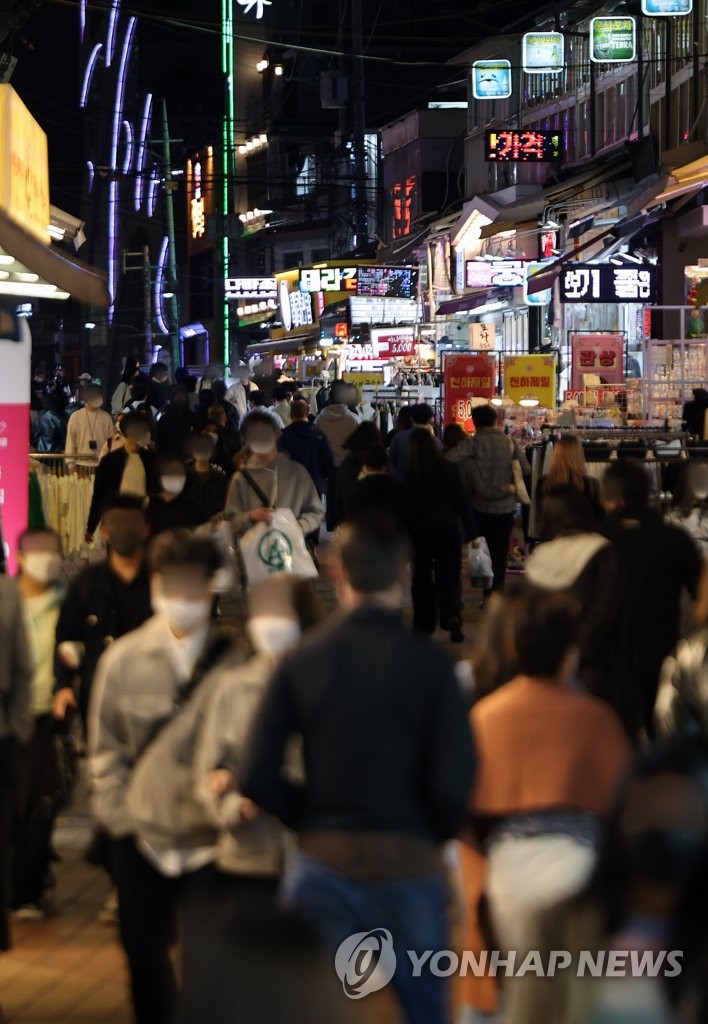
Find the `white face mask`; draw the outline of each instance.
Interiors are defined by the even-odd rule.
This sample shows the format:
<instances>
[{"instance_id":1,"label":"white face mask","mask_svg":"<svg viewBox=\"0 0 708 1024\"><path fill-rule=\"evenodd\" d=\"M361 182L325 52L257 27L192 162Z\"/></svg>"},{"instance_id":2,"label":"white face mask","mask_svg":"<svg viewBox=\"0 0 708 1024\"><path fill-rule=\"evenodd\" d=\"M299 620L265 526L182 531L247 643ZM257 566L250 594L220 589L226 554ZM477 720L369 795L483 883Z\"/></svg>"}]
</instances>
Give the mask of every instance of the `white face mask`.
<instances>
[{"instance_id":1,"label":"white face mask","mask_svg":"<svg viewBox=\"0 0 708 1024\"><path fill-rule=\"evenodd\" d=\"M42 584L49 584L58 580L62 560L60 554L53 552L29 552L24 555L22 563L22 571L36 582Z\"/></svg>"},{"instance_id":2,"label":"white face mask","mask_svg":"<svg viewBox=\"0 0 708 1024\"><path fill-rule=\"evenodd\" d=\"M186 485L186 477L181 475L169 475L161 477L161 484L164 492L171 495L176 496L182 493Z\"/></svg>"},{"instance_id":3,"label":"white face mask","mask_svg":"<svg viewBox=\"0 0 708 1024\"><path fill-rule=\"evenodd\" d=\"M276 448L276 442L274 438L272 440L259 437L251 439L248 443L248 446L252 453L261 456L269 454Z\"/></svg>"},{"instance_id":4,"label":"white face mask","mask_svg":"<svg viewBox=\"0 0 708 1024\"><path fill-rule=\"evenodd\" d=\"M263 654L278 658L296 646L301 636L300 626L296 621L278 616L263 616L259 615L250 619L247 624L247 631L252 644L258 654Z\"/></svg>"},{"instance_id":5,"label":"white face mask","mask_svg":"<svg viewBox=\"0 0 708 1024\"><path fill-rule=\"evenodd\" d=\"M206 601L182 598L169 598L154 594L152 601L153 608L156 613L164 616L173 630L182 633L188 633L208 623L211 615L211 601Z\"/></svg>"}]
</instances>

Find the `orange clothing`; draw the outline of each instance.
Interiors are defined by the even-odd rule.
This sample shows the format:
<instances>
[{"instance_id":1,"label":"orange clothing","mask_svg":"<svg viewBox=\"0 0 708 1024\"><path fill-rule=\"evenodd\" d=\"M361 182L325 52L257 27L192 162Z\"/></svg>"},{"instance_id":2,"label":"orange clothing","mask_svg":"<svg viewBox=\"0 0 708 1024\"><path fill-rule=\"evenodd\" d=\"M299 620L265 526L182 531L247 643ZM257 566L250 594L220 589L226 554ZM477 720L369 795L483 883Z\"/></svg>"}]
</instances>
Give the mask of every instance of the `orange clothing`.
<instances>
[{"instance_id":1,"label":"orange clothing","mask_svg":"<svg viewBox=\"0 0 708 1024\"><path fill-rule=\"evenodd\" d=\"M473 817L502 817L547 810L576 810L602 815L609 811L621 778L630 765L632 749L615 711L604 702L554 682L519 677L481 700L469 715L479 761L470 806ZM461 866L468 907L466 949L477 951L490 947L482 932L479 910L485 884L486 862L482 854L462 842ZM462 981L464 1002L488 1013L496 1008L496 983L494 978L474 978L471 974Z\"/></svg>"}]
</instances>

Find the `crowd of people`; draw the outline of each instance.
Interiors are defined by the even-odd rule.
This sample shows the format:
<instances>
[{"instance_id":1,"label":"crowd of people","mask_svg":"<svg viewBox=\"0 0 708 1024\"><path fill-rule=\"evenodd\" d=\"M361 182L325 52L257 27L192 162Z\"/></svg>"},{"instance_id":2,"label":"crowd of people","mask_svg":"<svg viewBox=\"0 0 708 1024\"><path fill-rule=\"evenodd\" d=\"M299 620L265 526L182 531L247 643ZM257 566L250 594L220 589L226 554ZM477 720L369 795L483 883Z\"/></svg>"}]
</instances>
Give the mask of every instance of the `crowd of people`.
<instances>
[{"instance_id":1,"label":"crowd of people","mask_svg":"<svg viewBox=\"0 0 708 1024\"><path fill-rule=\"evenodd\" d=\"M350 997L378 988L370 944L335 972L335 956L354 935L389 945L390 991L408 1024L462 1021L678 1024L706 1019L705 869L708 864L708 592L702 522L708 487L705 466L687 460L680 484L681 505L663 517L646 466L634 458L611 462L599 483L589 473L578 436L562 437L533 495L541 525L523 575L506 579L512 533L531 469L490 404L473 409L474 435L436 421L435 410L423 403L403 408L389 437L364 415L355 388L335 380L321 409L289 386L254 391L245 372L231 389L216 379L198 390L157 364L147 377L130 362L106 413L100 389L87 379L67 433L67 455L96 464L94 496L85 536L106 552L63 589L59 538L45 527L28 530L19 541L17 581L0 576L0 946L10 946L10 914L39 919L52 911L55 818L71 795L73 715L87 744L90 796L96 824L89 859L111 877L136 1024L280 1020L295 1000L305 1021L379 1021L379 1003ZM496 976L490 969L453 981L425 967L426 954L457 949L504 954L632 950L642 957L680 949L683 969L675 976ZM472 636L463 590L464 549L482 538L491 556L480 629ZM222 613L227 529L248 595L245 640L226 628ZM339 610L326 612L317 575L334 591ZM473 641L469 660L444 642Z\"/></svg>"}]
</instances>

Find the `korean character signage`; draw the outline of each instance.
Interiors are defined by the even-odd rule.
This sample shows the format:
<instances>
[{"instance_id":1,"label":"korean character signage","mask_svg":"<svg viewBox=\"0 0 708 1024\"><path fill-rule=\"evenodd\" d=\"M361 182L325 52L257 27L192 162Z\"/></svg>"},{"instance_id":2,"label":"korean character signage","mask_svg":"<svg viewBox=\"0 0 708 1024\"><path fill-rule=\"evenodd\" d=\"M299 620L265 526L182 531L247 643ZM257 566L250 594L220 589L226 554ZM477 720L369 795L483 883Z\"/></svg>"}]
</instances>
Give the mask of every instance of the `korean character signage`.
<instances>
[{"instance_id":1,"label":"korean character signage","mask_svg":"<svg viewBox=\"0 0 708 1024\"><path fill-rule=\"evenodd\" d=\"M508 98L512 95L511 72L511 63L507 60L480 60L474 62L472 68L472 78L473 96L477 99L495 99Z\"/></svg>"},{"instance_id":2,"label":"korean character signage","mask_svg":"<svg viewBox=\"0 0 708 1024\"><path fill-rule=\"evenodd\" d=\"M611 63L624 63L634 61L636 57L636 20L632 17L621 18L607 17L596 17L591 20L590 27L590 57L592 62Z\"/></svg>"},{"instance_id":3,"label":"korean character signage","mask_svg":"<svg viewBox=\"0 0 708 1024\"><path fill-rule=\"evenodd\" d=\"M478 355L467 353L457 353L444 356L444 424L459 423L469 432L473 431L472 410L480 401L492 398L495 392L496 374L496 361L493 355Z\"/></svg>"},{"instance_id":4,"label":"korean character signage","mask_svg":"<svg viewBox=\"0 0 708 1024\"><path fill-rule=\"evenodd\" d=\"M0 208L13 222L47 244L50 240L48 229L50 217L49 171L47 137L11 85L6 83L0 85L0 200Z\"/></svg>"},{"instance_id":5,"label":"korean character signage","mask_svg":"<svg viewBox=\"0 0 708 1024\"><path fill-rule=\"evenodd\" d=\"M610 264L596 265L592 264L572 263L564 267L559 278L560 296L561 302L590 302L611 303L632 302L655 303L657 295L657 281L656 268L650 265L640 266L617 266Z\"/></svg>"},{"instance_id":6,"label":"korean character signage","mask_svg":"<svg viewBox=\"0 0 708 1024\"><path fill-rule=\"evenodd\" d=\"M541 408L554 408L556 403L556 356L535 355L506 356L504 360L504 394L518 404L522 399L530 397L537 399Z\"/></svg>"},{"instance_id":7,"label":"korean character signage","mask_svg":"<svg viewBox=\"0 0 708 1024\"><path fill-rule=\"evenodd\" d=\"M526 33L522 40L522 63L523 69L527 74L560 73L564 66L564 36L557 32L548 32L544 33Z\"/></svg>"},{"instance_id":8,"label":"korean character signage","mask_svg":"<svg viewBox=\"0 0 708 1024\"><path fill-rule=\"evenodd\" d=\"M320 292L348 292L357 293L357 267L322 267L320 268L304 268L300 270L299 277L300 291L313 293Z\"/></svg>"},{"instance_id":9,"label":"korean character signage","mask_svg":"<svg viewBox=\"0 0 708 1024\"><path fill-rule=\"evenodd\" d=\"M0 306L0 348L3 373L0 383L0 522L2 526L2 538L9 553L7 568L10 573L16 572L16 548L18 537L28 526L28 507L27 462L29 449L31 337L27 319L16 315L15 308Z\"/></svg>"},{"instance_id":10,"label":"korean character signage","mask_svg":"<svg viewBox=\"0 0 708 1024\"><path fill-rule=\"evenodd\" d=\"M683 16L691 13L693 9L693 0L642 0L642 11L645 15L652 16Z\"/></svg>"},{"instance_id":11,"label":"korean character signage","mask_svg":"<svg viewBox=\"0 0 708 1024\"><path fill-rule=\"evenodd\" d=\"M496 332L494 323L475 323L470 326L470 346L474 351L483 352L494 351L496 346Z\"/></svg>"},{"instance_id":12,"label":"korean character signage","mask_svg":"<svg viewBox=\"0 0 708 1024\"><path fill-rule=\"evenodd\" d=\"M571 389L583 389L585 375L597 375L603 384L622 384L625 378L624 335L617 333L607 333L582 332L570 334L571 354Z\"/></svg>"},{"instance_id":13,"label":"korean character signage","mask_svg":"<svg viewBox=\"0 0 708 1024\"><path fill-rule=\"evenodd\" d=\"M565 152L565 133L555 130L551 131L539 130L518 131L506 130L485 132L485 161L490 162L509 162L514 163L535 162L553 162L562 160Z\"/></svg>"}]
</instances>

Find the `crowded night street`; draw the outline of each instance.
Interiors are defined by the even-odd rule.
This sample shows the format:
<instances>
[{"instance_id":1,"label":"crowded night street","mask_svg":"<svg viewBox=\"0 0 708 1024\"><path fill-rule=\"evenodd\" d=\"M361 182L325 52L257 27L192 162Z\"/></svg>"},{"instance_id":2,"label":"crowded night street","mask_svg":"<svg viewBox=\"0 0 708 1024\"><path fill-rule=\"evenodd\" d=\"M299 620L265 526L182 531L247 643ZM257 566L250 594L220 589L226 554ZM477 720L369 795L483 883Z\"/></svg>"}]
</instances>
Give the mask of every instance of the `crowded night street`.
<instances>
[{"instance_id":1,"label":"crowded night street","mask_svg":"<svg viewBox=\"0 0 708 1024\"><path fill-rule=\"evenodd\" d=\"M0 1024L708 1024L708 0L169 0L0 0Z\"/></svg>"}]
</instances>

